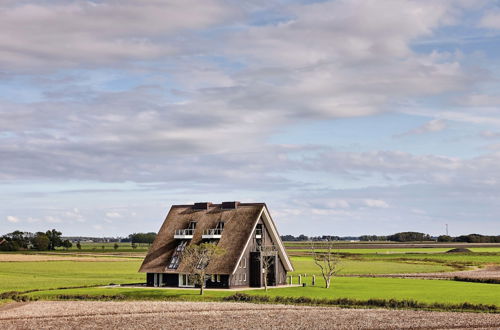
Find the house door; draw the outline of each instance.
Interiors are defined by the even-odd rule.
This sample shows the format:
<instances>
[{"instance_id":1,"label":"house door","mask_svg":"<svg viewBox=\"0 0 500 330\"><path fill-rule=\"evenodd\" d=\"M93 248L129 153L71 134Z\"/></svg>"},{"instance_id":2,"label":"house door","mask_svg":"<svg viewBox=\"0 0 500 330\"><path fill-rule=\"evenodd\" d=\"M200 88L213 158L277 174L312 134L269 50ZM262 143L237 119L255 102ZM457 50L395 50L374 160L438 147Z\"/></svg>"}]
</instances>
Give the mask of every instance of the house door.
<instances>
[{"instance_id":1,"label":"house door","mask_svg":"<svg viewBox=\"0 0 500 330\"><path fill-rule=\"evenodd\" d=\"M268 258L268 266L269 264L267 275L267 285L270 286L276 286L276 256L268 256L264 258Z\"/></svg>"},{"instance_id":2,"label":"house door","mask_svg":"<svg viewBox=\"0 0 500 330\"><path fill-rule=\"evenodd\" d=\"M250 287L261 287L262 270L260 256L260 252L251 252L250 255L250 264L249 262L250 270L250 282L249 280Z\"/></svg>"}]
</instances>

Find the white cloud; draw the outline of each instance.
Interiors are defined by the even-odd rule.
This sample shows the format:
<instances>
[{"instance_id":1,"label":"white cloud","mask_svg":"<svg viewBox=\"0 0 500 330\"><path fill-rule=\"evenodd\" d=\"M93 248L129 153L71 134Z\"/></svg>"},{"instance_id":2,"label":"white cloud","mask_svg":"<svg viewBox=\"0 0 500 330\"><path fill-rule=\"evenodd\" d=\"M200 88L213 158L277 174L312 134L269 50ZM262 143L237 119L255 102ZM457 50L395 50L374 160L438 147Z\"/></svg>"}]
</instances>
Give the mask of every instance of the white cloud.
<instances>
[{"instance_id":1,"label":"white cloud","mask_svg":"<svg viewBox=\"0 0 500 330\"><path fill-rule=\"evenodd\" d=\"M20 219L18 217L12 216L8 216L7 215L6 220L11 223L16 223L20 222Z\"/></svg>"},{"instance_id":2,"label":"white cloud","mask_svg":"<svg viewBox=\"0 0 500 330\"><path fill-rule=\"evenodd\" d=\"M493 29L500 29L500 11L498 10L491 10L485 15L481 18L479 25L481 27Z\"/></svg>"},{"instance_id":3,"label":"white cloud","mask_svg":"<svg viewBox=\"0 0 500 330\"><path fill-rule=\"evenodd\" d=\"M61 223L63 222L62 219L58 218L59 217L50 216L47 216L43 217L44 221L50 223Z\"/></svg>"},{"instance_id":4,"label":"white cloud","mask_svg":"<svg viewBox=\"0 0 500 330\"><path fill-rule=\"evenodd\" d=\"M407 132L397 135L395 136L397 137L411 135L417 135L434 132L439 132L445 130L447 127L447 123L445 120L439 119L434 119L430 121L429 121L418 127Z\"/></svg>"},{"instance_id":5,"label":"white cloud","mask_svg":"<svg viewBox=\"0 0 500 330\"><path fill-rule=\"evenodd\" d=\"M496 131L486 130L480 133L482 137L487 138L500 138L500 131Z\"/></svg>"},{"instance_id":6,"label":"white cloud","mask_svg":"<svg viewBox=\"0 0 500 330\"><path fill-rule=\"evenodd\" d=\"M389 204L383 200L373 199L365 199L364 202L365 205L369 207L376 208L389 208Z\"/></svg>"},{"instance_id":7,"label":"white cloud","mask_svg":"<svg viewBox=\"0 0 500 330\"><path fill-rule=\"evenodd\" d=\"M189 45L178 46L178 38L181 33L211 26L238 14L236 9L218 0L208 0L201 2L189 0L167 2L158 0L143 2L128 0L109 2L63 1L41 2L36 1L16 2L1 2L0 7L0 30L3 32L0 37L0 66L5 70L35 68L47 69L59 67L84 66L91 64L115 64L123 60L146 60L177 53ZM180 39L186 44L185 37Z\"/></svg>"},{"instance_id":8,"label":"white cloud","mask_svg":"<svg viewBox=\"0 0 500 330\"><path fill-rule=\"evenodd\" d=\"M110 211L105 213L105 216L112 219L121 218L122 218L122 215L118 212L114 211Z\"/></svg>"},{"instance_id":9,"label":"white cloud","mask_svg":"<svg viewBox=\"0 0 500 330\"><path fill-rule=\"evenodd\" d=\"M103 230L103 226L98 224L94 224L96 225L92 225L92 228L98 231L102 231Z\"/></svg>"},{"instance_id":10,"label":"white cloud","mask_svg":"<svg viewBox=\"0 0 500 330\"><path fill-rule=\"evenodd\" d=\"M64 217L78 222L85 222L85 220L83 216L80 212L78 208L72 208L74 209L64 212Z\"/></svg>"},{"instance_id":11,"label":"white cloud","mask_svg":"<svg viewBox=\"0 0 500 330\"><path fill-rule=\"evenodd\" d=\"M329 208L349 208L350 206L349 202L345 200L339 199L330 199L332 200L328 200L325 202L325 206Z\"/></svg>"}]
</instances>

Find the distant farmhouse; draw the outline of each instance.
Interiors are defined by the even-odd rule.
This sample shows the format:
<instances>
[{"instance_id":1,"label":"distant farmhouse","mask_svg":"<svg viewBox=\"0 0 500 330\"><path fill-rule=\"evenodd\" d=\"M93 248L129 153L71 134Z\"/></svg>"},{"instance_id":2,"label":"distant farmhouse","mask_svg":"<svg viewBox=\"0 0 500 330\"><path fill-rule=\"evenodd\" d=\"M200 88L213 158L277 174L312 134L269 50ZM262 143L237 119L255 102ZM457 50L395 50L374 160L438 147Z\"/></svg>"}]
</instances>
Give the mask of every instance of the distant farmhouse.
<instances>
[{"instance_id":1,"label":"distant farmhouse","mask_svg":"<svg viewBox=\"0 0 500 330\"><path fill-rule=\"evenodd\" d=\"M263 263L268 264L268 272L267 283L271 286L286 284L287 272L294 270L283 244L265 203L252 203L224 202L220 204L214 204L205 202L192 205L176 205L172 206L139 271L147 273L147 286L190 287L194 286L188 274L188 267L183 262L182 254L188 244L198 244L204 242L211 242L226 250L225 254L211 261L206 268L206 273L209 274L206 288L264 287ZM267 253L270 249L275 253Z\"/></svg>"}]
</instances>

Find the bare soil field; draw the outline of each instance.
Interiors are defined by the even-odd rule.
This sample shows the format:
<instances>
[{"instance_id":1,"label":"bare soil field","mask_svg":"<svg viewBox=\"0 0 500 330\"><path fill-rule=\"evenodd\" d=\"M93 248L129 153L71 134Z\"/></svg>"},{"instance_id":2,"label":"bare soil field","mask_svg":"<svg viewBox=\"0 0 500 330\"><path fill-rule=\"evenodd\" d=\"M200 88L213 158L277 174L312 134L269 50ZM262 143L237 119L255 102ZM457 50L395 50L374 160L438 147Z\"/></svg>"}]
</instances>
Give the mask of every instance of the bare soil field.
<instances>
[{"instance_id":1,"label":"bare soil field","mask_svg":"<svg viewBox=\"0 0 500 330\"><path fill-rule=\"evenodd\" d=\"M70 256L57 255L39 254L0 254L0 262L27 262L50 261L88 261L97 262L101 261L105 262L114 261L124 261L129 260L128 258L98 257L84 256L86 257Z\"/></svg>"},{"instance_id":2,"label":"bare soil field","mask_svg":"<svg viewBox=\"0 0 500 330\"><path fill-rule=\"evenodd\" d=\"M123 302L57 301L34 302L0 307L0 323L3 329L34 329L38 328L51 329L108 329L112 328L135 329L233 329L241 328L252 329L428 329L488 329L500 327L500 314L458 313L371 309L342 309L336 308L238 303L151 302L147 301Z\"/></svg>"},{"instance_id":3,"label":"bare soil field","mask_svg":"<svg viewBox=\"0 0 500 330\"><path fill-rule=\"evenodd\" d=\"M475 279L500 279L500 266L496 265L491 265L484 268L477 269L473 270L461 271L449 272L427 273L419 273L397 274L385 274L363 275L341 275L339 276L374 277L397 278L405 278L428 279L450 279L455 277Z\"/></svg>"}]
</instances>

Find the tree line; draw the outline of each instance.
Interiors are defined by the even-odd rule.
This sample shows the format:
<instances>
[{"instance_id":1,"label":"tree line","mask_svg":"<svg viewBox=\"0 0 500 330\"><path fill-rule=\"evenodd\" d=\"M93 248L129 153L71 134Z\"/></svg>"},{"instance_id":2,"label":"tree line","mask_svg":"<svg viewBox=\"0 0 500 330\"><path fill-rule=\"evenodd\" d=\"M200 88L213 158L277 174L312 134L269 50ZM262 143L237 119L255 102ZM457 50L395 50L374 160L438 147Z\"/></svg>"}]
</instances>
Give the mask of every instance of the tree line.
<instances>
[{"instance_id":1,"label":"tree line","mask_svg":"<svg viewBox=\"0 0 500 330\"><path fill-rule=\"evenodd\" d=\"M149 232L147 233L134 233L129 235L128 238L122 239L121 242L142 243L152 244L155 239L157 234L154 232Z\"/></svg>"},{"instance_id":2,"label":"tree line","mask_svg":"<svg viewBox=\"0 0 500 330\"><path fill-rule=\"evenodd\" d=\"M17 230L0 237L0 251L15 251L31 249L41 251L50 250L54 250L58 247L63 247L67 249L73 246L69 240L63 240L61 237L62 233L54 229L52 229L45 232L38 232L34 233L28 232L24 232Z\"/></svg>"},{"instance_id":3,"label":"tree line","mask_svg":"<svg viewBox=\"0 0 500 330\"><path fill-rule=\"evenodd\" d=\"M453 242L482 243L500 243L500 235L495 236L493 235L470 234L453 237L445 235L434 237L426 233L414 232L400 232L390 235L362 235L358 237L346 236L342 237L329 235L315 236L310 237L303 234L298 236L286 235L281 236L282 241L337 241L348 240L371 241L388 241L401 242L424 241Z\"/></svg>"}]
</instances>

